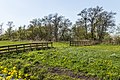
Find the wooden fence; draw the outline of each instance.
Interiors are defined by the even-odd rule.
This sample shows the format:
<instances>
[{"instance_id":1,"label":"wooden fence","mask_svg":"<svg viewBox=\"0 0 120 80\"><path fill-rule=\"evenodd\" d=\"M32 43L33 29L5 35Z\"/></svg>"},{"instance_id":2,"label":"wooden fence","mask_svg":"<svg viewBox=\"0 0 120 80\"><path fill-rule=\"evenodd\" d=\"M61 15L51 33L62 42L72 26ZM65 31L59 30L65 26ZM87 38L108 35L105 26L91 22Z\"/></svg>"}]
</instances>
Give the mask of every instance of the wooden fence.
<instances>
[{"instance_id":1,"label":"wooden fence","mask_svg":"<svg viewBox=\"0 0 120 80\"><path fill-rule=\"evenodd\" d=\"M40 43L32 43L20 44L10 45L4 46L0 46L0 53L9 53L18 52L16 53L28 51L31 50L29 51L33 50L37 50L42 49L52 48L53 47L53 43L51 42L42 42Z\"/></svg>"},{"instance_id":2,"label":"wooden fence","mask_svg":"<svg viewBox=\"0 0 120 80\"><path fill-rule=\"evenodd\" d=\"M70 46L87 46L94 45L100 43L98 41L94 41L86 40L82 40L80 41L70 41Z\"/></svg>"}]
</instances>

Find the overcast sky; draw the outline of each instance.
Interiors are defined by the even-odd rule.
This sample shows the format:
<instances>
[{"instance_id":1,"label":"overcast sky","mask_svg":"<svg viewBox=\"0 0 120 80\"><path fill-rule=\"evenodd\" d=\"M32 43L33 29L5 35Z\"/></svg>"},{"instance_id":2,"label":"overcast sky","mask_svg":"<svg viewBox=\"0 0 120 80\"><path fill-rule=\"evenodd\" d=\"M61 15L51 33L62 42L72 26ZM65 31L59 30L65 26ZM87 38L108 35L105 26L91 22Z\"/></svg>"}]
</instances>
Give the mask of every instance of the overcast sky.
<instances>
[{"instance_id":1,"label":"overcast sky","mask_svg":"<svg viewBox=\"0 0 120 80\"><path fill-rule=\"evenodd\" d=\"M58 13L60 15L66 16L65 17L70 19L73 23L79 18L77 15L79 12L85 8L94 7L98 6L97 5L104 8L105 10L110 11L116 12L117 13L115 20L116 18L116 24L120 23L120 0L0 0L0 23L4 22L4 31L7 27L6 25L8 21L13 21L16 27L15 28L19 27L20 25L24 26L22 25L28 25L30 20L34 19L35 18L42 18L42 17L47 15L50 14Z\"/></svg>"}]
</instances>

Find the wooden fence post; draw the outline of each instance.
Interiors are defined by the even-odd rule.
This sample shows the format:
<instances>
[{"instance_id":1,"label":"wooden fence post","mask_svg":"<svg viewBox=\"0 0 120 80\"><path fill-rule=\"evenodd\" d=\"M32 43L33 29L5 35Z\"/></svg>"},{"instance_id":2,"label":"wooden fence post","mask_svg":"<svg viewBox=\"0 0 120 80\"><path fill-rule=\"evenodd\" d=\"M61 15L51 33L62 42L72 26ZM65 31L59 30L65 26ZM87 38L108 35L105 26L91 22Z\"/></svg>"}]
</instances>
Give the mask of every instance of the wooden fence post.
<instances>
[{"instance_id":1,"label":"wooden fence post","mask_svg":"<svg viewBox=\"0 0 120 80\"><path fill-rule=\"evenodd\" d=\"M42 44L42 50L43 48L43 42Z\"/></svg>"},{"instance_id":2,"label":"wooden fence post","mask_svg":"<svg viewBox=\"0 0 120 80\"><path fill-rule=\"evenodd\" d=\"M46 44L48 49L48 45L49 43L47 42Z\"/></svg>"},{"instance_id":3,"label":"wooden fence post","mask_svg":"<svg viewBox=\"0 0 120 80\"><path fill-rule=\"evenodd\" d=\"M16 46L16 51L18 54L17 44Z\"/></svg>"},{"instance_id":4,"label":"wooden fence post","mask_svg":"<svg viewBox=\"0 0 120 80\"><path fill-rule=\"evenodd\" d=\"M71 40L70 42L70 47L71 45Z\"/></svg>"},{"instance_id":5,"label":"wooden fence post","mask_svg":"<svg viewBox=\"0 0 120 80\"><path fill-rule=\"evenodd\" d=\"M32 47L30 42L30 50L32 50Z\"/></svg>"},{"instance_id":6,"label":"wooden fence post","mask_svg":"<svg viewBox=\"0 0 120 80\"><path fill-rule=\"evenodd\" d=\"M10 52L9 47L8 45L8 54Z\"/></svg>"},{"instance_id":7,"label":"wooden fence post","mask_svg":"<svg viewBox=\"0 0 120 80\"><path fill-rule=\"evenodd\" d=\"M23 43L24 53L25 51L25 45Z\"/></svg>"},{"instance_id":8,"label":"wooden fence post","mask_svg":"<svg viewBox=\"0 0 120 80\"><path fill-rule=\"evenodd\" d=\"M36 42L36 51L38 48L38 46Z\"/></svg>"}]
</instances>

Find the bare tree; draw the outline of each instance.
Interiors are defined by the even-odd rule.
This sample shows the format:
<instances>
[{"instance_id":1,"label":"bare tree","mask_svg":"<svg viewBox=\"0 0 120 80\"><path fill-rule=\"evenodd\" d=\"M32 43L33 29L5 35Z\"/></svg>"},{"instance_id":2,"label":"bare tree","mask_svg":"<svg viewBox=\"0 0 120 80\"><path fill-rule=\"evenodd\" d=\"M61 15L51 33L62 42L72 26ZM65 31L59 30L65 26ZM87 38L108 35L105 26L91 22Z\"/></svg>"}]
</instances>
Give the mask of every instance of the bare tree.
<instances>
[{"instance_id":1,"label":"bare tree","mask_svg":"<svg viewBox=\"0 0 120 80\"><path fill-rule=\"evenodd\" d=\"M54 29L54 33L55 41L58 41L58 31L61 26L62 21L63 17L64 16L58 16L57 12L54 16L53 14L52 24L53 22Z\"/></svg>"},{"instance_id":2,"label":"bare tree","mask_svg":"<svg viewBox=\"0 0 120 80\"><path fill-rule=\"evenodd\" d=\"M80 19L76 22L82 24L80 23L84 24L82 25L85 29L85 38L88 39L87 37L89 36L87 36L88 32L88 27L90 26L87 25L88 21L88 13L86 7L85 9L81 11L78 15L79 16L82 18Z\"/></svg>"},{"instance_id":3,"label":"bare tree","mask_svg":"<svg viewBox=\"0 0 120 80\"><path fill-rule=\"evenodd\" d=\"M0 36L2 33L3 27L3 23L1 23L0 26Z\"/></svg>"},{"instance_id":4,"label":"bare tree","mask_svg":"<svg viewBox=\"0 0 120 80\"><path fill-rule=\"evenodd\" d=\"M69 40L70 38L70 28L68 27L71 27L72 23L69 19L64 19L62 23L62 27L61 27L59 32L60 32L61 35L60 36L61 40L65 41L63 40Z\"/></svg>"},{"instance_id":5,"label":"bare tree","mask_svg":"<svg viewBox=\"0 0 120 80\"><path fill-rule=\"evenodd\" d=\"M8 28L6 33L8 34L8 38L11 40L12 39L12 35L13 31L12 28L16 25L13 25L13 21L8 21L7 26L9 26L9 28Z\"/></svg>"}]
</instances>

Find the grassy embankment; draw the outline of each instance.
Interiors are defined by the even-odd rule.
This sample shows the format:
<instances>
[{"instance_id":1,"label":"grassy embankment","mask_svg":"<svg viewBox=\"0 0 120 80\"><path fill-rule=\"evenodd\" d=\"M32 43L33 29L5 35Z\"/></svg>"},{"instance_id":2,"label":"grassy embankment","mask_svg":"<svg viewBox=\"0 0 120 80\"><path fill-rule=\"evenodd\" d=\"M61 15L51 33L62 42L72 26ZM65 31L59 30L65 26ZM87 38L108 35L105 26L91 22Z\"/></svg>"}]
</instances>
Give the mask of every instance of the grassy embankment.
<instances>
[{"instance_id":1,"label":"grassy embankment","mask_svg":"<svg viewBox=\"0 0 120 80\"><path fill-rule=\"evenodd\" d=\"M69 44L65 43L54 43L54 46L55 48L47 50L42 50L29 52L17 54L16 53L12 54L10 54L0 55L0 65L2 66L0 69L0 73L3 73L5 66L7 69L6 76L19 79L20 78L31 79L50 80L48 79L59 80L70 80L75 79L73 80L80 79L89 79L87 78L93 79L91 78L96 79L98 78L110 80L111 79L115 80L119 80L120 78L120 46L116 45L117 46L109 45L102 45L88 46L74 47L70 47ZM14 75L7 73L13 70L13 67L16 67L16 73L14 73ZM3 43L2 41L2 44L9 44L7 43ZM68 72L70 73L72 74L68 74ZM12 44L11 41L10 44Z\"/></svg>"}]
</instances>

